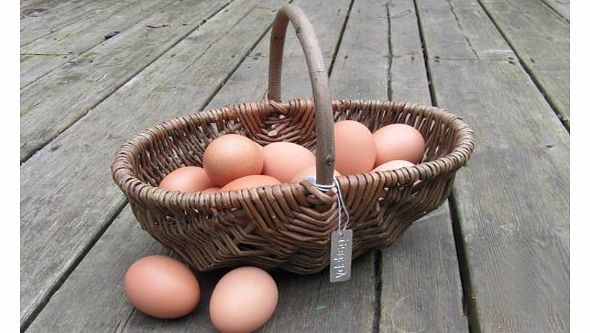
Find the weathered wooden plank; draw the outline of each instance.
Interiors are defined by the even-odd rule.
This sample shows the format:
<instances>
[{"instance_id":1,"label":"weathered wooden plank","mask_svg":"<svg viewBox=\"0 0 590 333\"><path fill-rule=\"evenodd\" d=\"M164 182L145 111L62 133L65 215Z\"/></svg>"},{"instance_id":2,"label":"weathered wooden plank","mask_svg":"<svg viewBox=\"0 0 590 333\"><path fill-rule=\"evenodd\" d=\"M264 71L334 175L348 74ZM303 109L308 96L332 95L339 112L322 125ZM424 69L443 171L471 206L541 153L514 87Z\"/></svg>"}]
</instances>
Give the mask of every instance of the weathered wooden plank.
<instances>
[{"instance_id":1,"label":"weathered wooden plank","mask_svg":"<svg viewBox=\"0 0 590 333\"><path fill-rule=\"evenodd\" d=\"M268 33L253 50L251 54L210 102L207 107L208 109L221 107L243 101L259 101L263 99L268 83L268 59L270 36ZM350 6L350 0L340 0L329 3L322 2L318 3L310 2L310 0L295 0L293 3L302 8L312 23L324 55L324 60L327 67L333 60L340 33ZM287 100L298 97L312 98L311 85L302 49L294 33L293 27L289 26L285 43L282 76L282 99Z\"/></svg>"},{"instance_id":2,"label":"weathered wooden plank","mask_svg":"<svg viewBox=\"0 0 590 333\"><path fill-rule=\"evenodd\" d=\"M499 1L482 0L481 3L484 9L488 12L495 24L509 43L548 99L550 103L554 107L565 124L569 127L569 109L570 97L569 93L570 69L569 57L570 57L569 23L537 0L523 0Z\"/></svg>"},{"instance_id":3,"label":"weathered wooden plank","mask_svg":"<svg viewBox=\"0 0 590 333\"><path fill-rule=\"evenodd\" d=\"M434 36L440 36L440 40L436 43L428 43L427 49L429 58L436 59L452 59L515 60L516 58L512 50L493 25L489 24L482 24L482 22L489 21L485 12L475 1L429 1L427 9L418 11L420 16L424 22L430 22L422 27L424 37L428 42Z\"/></svg>"},{"instance_id":4,"label":"weathered wooden plank","mask_svg":"<svg viewBox=\"0 0 590 333\"><path fill-rule=\"evenodd\" d=\"M391 247L383 251L381 311L380 332L469 332L467 319L463 312L461 283L448 205L444 205L424 218L415 222Z\"/></svg>"},{"instance_id":5,"label":"weathered wooden plank","mask_svg":"<svg viewBox=\"0 0 590 333\"><path fill-rule=\"evenodd\" d=\"M569 332L569 138L554 116L548 115L550 109L521 68L507 63L483 64L479 62L467 63L442 62L432 67L433 79L439 103L452 110L457 110L474 129L477 135L479 153L475 155L469 166L457 179L455 192L472 287L472 298L482 331ZM470 87L457 87L465 80L470 80Z\"/></svg>"},{"instance_id":6,"label":"weathered wooden plank","mask_svg":"<svg viewBox=\"0 0 590 333\"><path fill-rule=\"evenodd\" d=\"M260 332L371 332L374 324L375 289L376 278L374 269L375 253L371 251L355 259L353 263L351 280L343 283L329 283L329 271L325 270L314 276L298 276L290 274L283 274L276 277L283 302L278 308L273 319Z\"/></svg>"},{"instance_id":7,"label":"weathered wooden plank","mask_svg":"<svg viewBox=\"0 0 590 333\"><path fill-rule=\"evenodd\" d=\"M391 247L382 250L381 286L381 305L380 332L468 332L468 324L462 308L462 289L452 227L448 205L444 204L437 210L413 224ZM390 80L392 99L398 101L407 101L431 105L427 76L414 3L410 0L396 0L389 4L390 30L392 53L391 76Z\"/></svg>"},{"instance_id":8,"label":"weathered wooden plank","mask_svg":"<svg viewBox=\"0 0 590 333\"><path fill-rule=\"evenodd\" d=\"M21 160L25 159L83 116L123 84L177 43L209 16L221 9L227 1L223 0L216 2L212 5L207 1L180 1L180 0L141 21L132 27L122 32L115 38L110 39L79 56L23 89L21 93ZM163 28L148 28L163 24L169 25Z\"/></svg>"},{"instance_id":9,"label":"weathered wooden plank","mask_svg":"<svg viewBox=\"0 0 590 333\"><path fill-rule=\"evenodd\" d=\"M61 0L47 0L29 1L25 0L20 2L20 16L21 20L28 17L38 17L45 14L49 11L54 10L61 6L67 5L67 3Z\"/></svg>"},{"instance_id":10,"label":"weathered wooden plank","mask_svg":"<svg viewBox=\"0 0 590 333\"><path fill-rule=\"evenodd\" d=\"M570 18L570 4L569 0L539 0L541 1L552 9L560 15L569 22Z\"/></svg>"},{"instance_id":11,"label":"weathered wooden plank","mask_svg":"<svg viewBox=\"0 0 590 333\"><path fill-rule=\"evenodd\" d=\"M257 6L254 0L235 2L191 34L157 61L158 65L150 66L93 110L81 121L70 128L21 166L21 323L25 322L46 299L63 275L75 265L86 249L124 204L124 196L111 180L110 167L114 151L133 134L149 126L177 115L189 113L202 107L256 43L272 20L271 7L278 7L275 1ZM188 16L198 16L199 7L187 7Z\"/></svg>"},{"instance_id":12,"label":"weathered wooden plank","mask_svg":"<svg viewBox=\"0 0 590 333\"><path fill-rule=\"evenodd\" d=\"M20 87L22 88L30 84L51 71L61 64L69 61L75 57L74 55L62 54L24 55L21 54L20 79Z\"/></svg>"},{"instance_id":13,"label":"weathered wooden plank","mask_svg":"<svg viewBox=\"0 0 590 333\"><path fill-rule=\"evenodd\" d=\"M347 98L356 99L376 99L386 100L388 88L388 72L389 66L388 55L388 21L386 10L385 1L377 1L369 3L364 3L356 0L351 11L349 21L343 36L339 52L331 74L331 88L333 99ZM366 24L368 20L372 24Z\"/></svg>"},{"instance_id":14,"label":"weathered wooden plank","mask_svg":"<svg viewBox=\"0 0 590 333\"><path fill-rule=\"evenodd\" d=\"M428 84L427 74L417 22L415 7L412 0L396 0L389 3L390 37L391 56L390 77L390 94L389 98L396 101L405 101L424 104L431 105L430 94Z\"/></svg>"},{"instance_id":15,"label":"weathered wooden plank","mask_svg":"<svg viewBox=\"0 0 590 333\"><path fill-rule=\"evenodd\" d=\"M116 38L116 34L132 26L154 12L172 3L174 0L160 1L138 1L130 1L118 2L109 7L97 12L93 12L90 16L83 20L75 22L38 39L26 45L21 47L21 54L76 55L87 51L109 38ZM68 62L68 57L63 56L45 58L40 67L37 63L31 68L27 62L21 64L21 76L24 71L27 78L25 82L31 83L59 66ZM152 25L152 29L167 28L169 26Z\"/></svg>"},{"instance_id":16,"label":"weathered wooden plank","mask_svg":"<svg viewBox=\"0 0 590 333\"><path fill-rule=\"evenodd\" d=\"M132 263L142 257L157 254L168 254L168 250L154 240L149 234L142 230L132 214L131 210L128 206L113 222L110 228L105 232L85 258L76 268L61 288L54 294L49 303L27 330L27 332L103 332L112 331L127 320L133 310L132 306L126 302L123 287L123 278L126 271Z\"/></svg>"},{"instance_id":17,"label":"weathered wooden plank","mask_svg":"<svg viewBox=\"0 0 590 333\"><path fill-rule=\"evenodd\" d=\"M469 164L457 176L454 189L463 246L466 257L468 279L471 283L467 302L476 329L485 332L552 332L569 330L569 136L527 74L519 64L509 61L447 60L429 58L429 64L437 103L462 117L474 129L478 144L477 150ZM425 36L427 50L442 49L448 42L448 27L439 25L440 21L421 14L441 4L437 1L418 1L422 27L428 32ZM488 19L482 19L481 28L493 25ZM463 11L463 15L477 15L473 12Z\"/></svg>"},{"instance_id":18,"label":"weathered wooden plank","mask_svg":"<svg viewBox=\"0 0 590 333\"><path fill-rule=\"evenodd\" d=\"M62 1L37 1L27 4L21 5L20 36L20 44L21 46L31 42L54 31L73 23L81 21L93 15L92 13L110 7L118 1L110 0L98 1L84 0Z\"/></svg>"}]
</instances>

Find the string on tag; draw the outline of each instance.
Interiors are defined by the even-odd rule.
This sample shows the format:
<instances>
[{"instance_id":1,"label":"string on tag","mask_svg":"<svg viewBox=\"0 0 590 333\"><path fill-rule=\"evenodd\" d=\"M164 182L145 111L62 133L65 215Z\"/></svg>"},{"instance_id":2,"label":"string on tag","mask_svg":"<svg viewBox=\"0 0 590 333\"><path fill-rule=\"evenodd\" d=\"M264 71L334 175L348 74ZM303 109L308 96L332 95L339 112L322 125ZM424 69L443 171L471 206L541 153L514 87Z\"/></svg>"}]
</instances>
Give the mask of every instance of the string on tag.
<instances>
[{"instance_id":1,"label":"string on tag","mask_svg":"<svg viewBox=\"0 0 590 333\"><path fill-rule=\"evenodd\" d=\"M338 230L332 231L331 235L330 250L330 282L342 282L350 280L351 276L351 268L353 241L353 233L352 229L347 229L349 223L350 217L344 201L340 185L336 177L333 177L333 183L329 185L317 184L315 177L305 177L304 179L308 180L317 188L323 192L326 192L332 189L336 189L338 213Z\"/></svg>"},{"instance_id":2,"label":"string on tag","mask_svg":"<svg viewBox=\"0 0 590 333\"><path fill-rule=\"evenodd\" d=\"M338 230L340 233L347 228L349 223L350 217L344 201L338 180L334 175L333 179L333 183L329 185L324 185L316 183L316 178L312 176L304 177L304 179L310 181L310 183L323 192L326 192L334 188L336 189L337 200L338 212Z\"/></svg>"}]
</instances>

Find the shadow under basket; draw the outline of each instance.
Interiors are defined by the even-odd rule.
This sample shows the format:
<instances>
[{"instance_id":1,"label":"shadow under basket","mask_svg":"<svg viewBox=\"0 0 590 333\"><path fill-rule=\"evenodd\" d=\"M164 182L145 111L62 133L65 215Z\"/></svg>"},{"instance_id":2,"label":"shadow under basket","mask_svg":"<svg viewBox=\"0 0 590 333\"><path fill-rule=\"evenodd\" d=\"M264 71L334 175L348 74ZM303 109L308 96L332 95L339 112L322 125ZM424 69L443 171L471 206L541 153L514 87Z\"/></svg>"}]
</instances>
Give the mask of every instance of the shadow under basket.
<instances>
[{"instance_id":1,"label":"shadow under basket","mask_svg":"<svg viewBox=\"0 0 590 333\"><path fill-rule=\"evenodd\" d=\"M373 132L389 124L402 123L415 127L425 139L426 151L420 164L400 169L336 177L350 218L348 228L353 230L353 259L370 249L385 247L398 238L413 222L441 205L449 195L456 171L466 163L474 148L472 130L458 117L437 107L387 101L357 100L331 100L325 70L318 81L317 69L324 69L320 51L313 49L314 35L309 23L298 7L289 5L282 8L277 15L271 40L271 67L268 99L262 102L247 102L176 118L140 132L118 150L112 168L112 177L127 197L134 214L144 230L161 243L174 251L190 265L201 272L219 268L252 265L271 270L282 270L302 274L316 273L329 265L331 232L338 229L338 208L336 190L322 191L308 181L215 193L185 193L165 191L157 186L164 177L177 168L190 165L201 166L205 149L210 142L221 135L232 133L246 136L264 146L273 142L289 141L311 149L325 164L318 173L333 175L330 158L333 154L333 123L340 120L355 120L364 124ZM280 66L285 30L289 19L293 22L307 58L315 100L297 99L280 103Z\"/></svg>"}]
</instances>

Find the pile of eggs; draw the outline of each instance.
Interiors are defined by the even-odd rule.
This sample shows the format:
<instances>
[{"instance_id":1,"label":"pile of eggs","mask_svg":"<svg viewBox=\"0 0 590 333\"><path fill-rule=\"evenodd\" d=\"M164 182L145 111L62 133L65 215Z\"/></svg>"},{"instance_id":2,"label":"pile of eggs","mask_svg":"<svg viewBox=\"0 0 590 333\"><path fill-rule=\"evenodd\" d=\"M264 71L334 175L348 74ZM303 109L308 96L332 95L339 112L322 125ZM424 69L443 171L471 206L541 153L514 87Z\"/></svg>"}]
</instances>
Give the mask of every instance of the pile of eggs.
<instances>
[{"instance_id":1,"label":"pile of eggs","mask_svg":"<svg viewBox=\"0 0 590 333\"><path fill-rule=\"evenodd\" d=\"M182 167L165 176L159 185L163 189L182 192L211 192L226 191L285 183L296 183L307 177L313 177L317 174L315 168L316 162L314 153L301 145L289 142L274 142L263 147L245 136L234 134L225 134L210 142L203 155L203 167L192 166ZM383 127L373 133L362 123L350 120L336 122L334 129L335 135L335 176L350 175L373 171L383 171L412 166L421 161L426 146L422 134L413 127L405 124L394 124Z\"/></svg>"},{"instance_id":2,"label":"pile of eggs","mask_svg":"<svg viewBox=\"0 0 590 333\"><path fill-rule=\"evenodd\" d=\"M287 142L277 142L262 146L246 137L235 134L226 134L215 139L207 146L203 155L203 167L187 166L174 170L163 178L158 186L166 190L182 192L212 192L227 191L285 183L298 183L305 177L316 177L316 160L313 152L298 144ZM384 171L413 166L421 161L425 150L425 142L420 132L411 126L403 124L394 124L383 127L372 133L363 123L345 119L334 124L335 144L335 176L350 175L373 171ZM200 300L200 289L196 278L190 269L180 262L170 257L157 255L143 258L133 264L126 273L124 287L129 301L139 310L149 315L160 318L177 318L187 315L196 308ZM221 332L251 332L263 326L271 317L278 303L278 288L272 277L264 270L254 267L240 267L229 272L219 280L212 293L209 308L210 318L215 328Z\"/></svg>"}]
</instances>

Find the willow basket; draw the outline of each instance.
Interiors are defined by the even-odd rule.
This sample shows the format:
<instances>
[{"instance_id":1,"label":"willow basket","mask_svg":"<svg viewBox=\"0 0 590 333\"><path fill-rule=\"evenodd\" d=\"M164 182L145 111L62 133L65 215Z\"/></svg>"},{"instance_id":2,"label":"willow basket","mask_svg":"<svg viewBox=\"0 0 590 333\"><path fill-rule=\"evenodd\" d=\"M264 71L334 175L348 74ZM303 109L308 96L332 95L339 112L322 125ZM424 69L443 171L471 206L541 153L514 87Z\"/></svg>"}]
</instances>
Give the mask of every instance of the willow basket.
<instances>
[{"instance_id":1,"label":"willow basket","mask_svg":"<svg viewBox=\"0 0 590 333\"><path fill-rule=\"evenodd\" d=\"M267 269L278 269L303 274L316 273L329 265L330 233L338 228L338 210L336 193L332 190L323 192L307 181L217 193L188 193L170 192L157 187L164 176L179 167L191 165L202 166L203 153L209 142L221 135L232 133L244 135L263 145L280 141L294 142L316 151L317 183L330 185L333 180L333 121L349 119L363 123L372 131L393 123L409 124L420 131L427 144L422 163L393 171L373 172L337 177L350 218L348 228L354 231L353 258L370 249L388 246L413 222L442 204L448 196L456 171L466 163L474 148L471 129L458 117L436 107L387 101L361 100L331 100L327 76L320 49L311 25L299 8L289 4L278 11L271 37L268 99L264 101L243 103L175 118L143 131L124 144L116 154L112 169L113 178L128 198L133 211L141 226L157 240L174 251L198 271L252 264ZM281 103L280 90L282 56L286 29L289 22L293 24L305 54L313 89L313 100L297 99Z\"/></svg>"}]
</instances>

